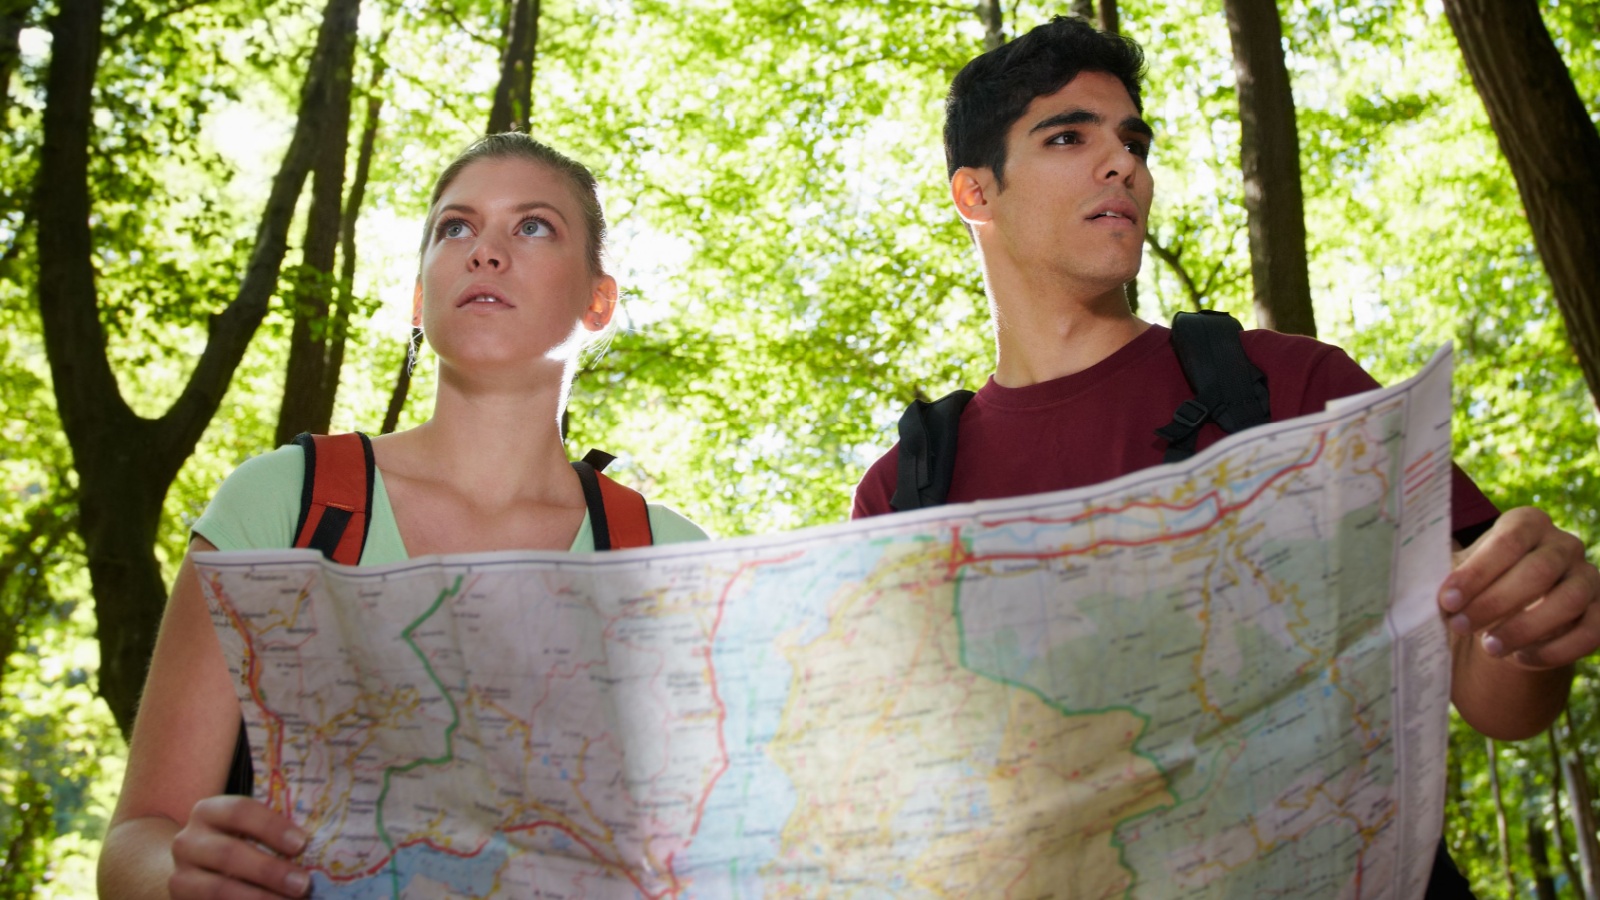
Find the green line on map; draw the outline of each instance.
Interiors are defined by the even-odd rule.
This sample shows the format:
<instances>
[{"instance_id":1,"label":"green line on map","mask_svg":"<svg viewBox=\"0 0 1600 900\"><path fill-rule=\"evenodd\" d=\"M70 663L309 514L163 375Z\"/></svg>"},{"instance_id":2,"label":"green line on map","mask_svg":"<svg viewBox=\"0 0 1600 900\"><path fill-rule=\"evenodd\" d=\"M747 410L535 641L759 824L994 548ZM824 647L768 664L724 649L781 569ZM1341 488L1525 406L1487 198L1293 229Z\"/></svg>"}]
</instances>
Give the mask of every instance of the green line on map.
<instances>
[{"instance_id":1,"label":"green line on map","mask_svg":"<svg viewBox=\"0 0 1600 900\"><path fill-rule=\"evenodd\" d=\"M459 594L465 576L458 575L454 583L440 593L432 605L401 632L401 637L411 648L421 662L425 671L450 706L452 718L444 733L446 749L444 755L437 758L416 760L403 766L392 766L385 769L382 788L376 802L376 822L378 835L388 849L390 874L393 896L398 898L401 890L395 844L387 832L384 820L384 803L389 790L392 775L397 772L404 773L421 766L453 762L453 734L460 722L459 710L446 688L438 678L427 658L412 639L413 632L440 609L446 600Z\"/></svg>"}]
</instances>

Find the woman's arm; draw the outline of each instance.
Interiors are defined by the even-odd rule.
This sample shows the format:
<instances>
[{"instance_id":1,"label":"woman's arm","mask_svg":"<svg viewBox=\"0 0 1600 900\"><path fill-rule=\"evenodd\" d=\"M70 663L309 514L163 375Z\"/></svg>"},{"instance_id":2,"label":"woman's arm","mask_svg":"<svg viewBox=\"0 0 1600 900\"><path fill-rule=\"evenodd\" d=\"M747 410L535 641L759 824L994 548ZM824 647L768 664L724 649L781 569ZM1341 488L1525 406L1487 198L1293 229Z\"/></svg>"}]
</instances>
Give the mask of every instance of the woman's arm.
<instances>
[{"instance_id":1,"label":"woman's arm","mask_svg":"<svg viewBox=\"0 0 1600 900\"><path fill-rule=\"evenodd\" d=\"M185 556L165 612L133 732L124 784L103 845L97 874L101 897L151 898L216 896L253 897L304 896L308 874L285 859L256 847L256 842L290 856L304 847L305 837L290 821L250 798L217 796L224 786L238 732L240 710L190 555ZM190 544L191 552L216 549L198 536Z\"/></svg>"}]
</instances>

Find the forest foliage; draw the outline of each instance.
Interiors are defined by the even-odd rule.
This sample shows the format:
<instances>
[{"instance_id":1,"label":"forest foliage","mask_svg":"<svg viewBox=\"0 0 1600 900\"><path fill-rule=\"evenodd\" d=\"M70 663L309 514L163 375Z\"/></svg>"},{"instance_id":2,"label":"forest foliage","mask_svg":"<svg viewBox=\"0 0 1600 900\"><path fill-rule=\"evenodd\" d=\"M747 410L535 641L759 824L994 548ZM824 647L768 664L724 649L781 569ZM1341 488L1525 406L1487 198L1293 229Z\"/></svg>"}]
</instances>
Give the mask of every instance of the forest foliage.
<instances>
[{"instance_id":1,"label":"forest foliage","mask_svg":"<svg viewBox=\"0 0 1600 900\"><path fill-rule=\"evenodd\" d=\"M613 231L609 262L625 289L625 323L578 377L569 413L573 455L595 445L620 454L615 472L724 537L840 522L863 469L892 443L897 413L910 399L981 384L993 365L986 304L968 237L949 209L939 137L944 89L959 66L982 48L986 26L977 7L938 0L544 0L537 9L529 131L596 169ZM1456 344L1456 459L1502 507L1537 504L1592 546L1600 542L1597 417L1509 170L1440 5L1432 0L1288 0L1278 4L1297 117L1311 291L1319 337L1342 346L1382 381L1408 377L1445 340ZM89 129L92 263L109 364L132 411L156 418L174 403L250 262L272 178L289 147L322 7L302 0L113 0L105 5ZM52 21L66 2L4 0L0 27L0 429L0 896L84 896L126 748L98 688L96 613L77 514L80 482L61 422L41 324L37 191ZM346 184L369 109L378 128L355 235L349 342L332 417L333 430L378 430L408 346L410 299L423 206L433 175L489 121L512 5L498 0L366 0L356 35ZM1156 322L1201 304L1254 318L1233 56L1221 0L1118 3L1121 29L1144 45L1150 64L1145 113L1155 129L1156 209L1137 294L1140 315ZM1579 897L1584 876L1563 756L1600 778L1596 667L1582 666L1568 717L1548 738L1497 747L1455 724L1446 839L1482 898L1535 894L1545 871L1552 891ZM208 496L231 468L274 443L297 298L325 274L302 264L304 195L276 290L210 426L166 493L154 554L169 578ZM1600 118L1600 3L1544 0L1538 6L1593 121ZM426 416L432 372L424 348L400 424ZM1004 7L1007 36L1063 10L1022 0Z\"/></svg>"}]
</instances>

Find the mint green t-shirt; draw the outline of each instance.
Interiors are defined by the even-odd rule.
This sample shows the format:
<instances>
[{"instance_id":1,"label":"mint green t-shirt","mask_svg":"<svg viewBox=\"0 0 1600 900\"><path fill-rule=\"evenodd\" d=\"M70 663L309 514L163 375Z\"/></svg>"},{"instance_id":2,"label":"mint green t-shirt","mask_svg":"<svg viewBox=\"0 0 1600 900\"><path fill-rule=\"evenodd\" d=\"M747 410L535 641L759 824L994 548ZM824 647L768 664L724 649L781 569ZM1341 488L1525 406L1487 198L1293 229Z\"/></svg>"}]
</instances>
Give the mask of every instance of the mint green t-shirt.
<instances>
[{"instance_id":1,"label":"mint green t-shirt","mask_svg":"<svg viewBox=\"0 0 1600 900\"><path fill-rule=\"evenodd\" d=\"M245 461L223 482L192 530L221 550L279 549L293 546L305 471L305 453L296 445L288 445ZM373 488L371 516L367 539L359 565L381 565L409 560L379 469ZM703 530L671 509L652 503L647 506L654 543L663 544L708 539ZM594 552L593 529L587 512L570 548L570 552Z\"/></svg>"}]
</instances>

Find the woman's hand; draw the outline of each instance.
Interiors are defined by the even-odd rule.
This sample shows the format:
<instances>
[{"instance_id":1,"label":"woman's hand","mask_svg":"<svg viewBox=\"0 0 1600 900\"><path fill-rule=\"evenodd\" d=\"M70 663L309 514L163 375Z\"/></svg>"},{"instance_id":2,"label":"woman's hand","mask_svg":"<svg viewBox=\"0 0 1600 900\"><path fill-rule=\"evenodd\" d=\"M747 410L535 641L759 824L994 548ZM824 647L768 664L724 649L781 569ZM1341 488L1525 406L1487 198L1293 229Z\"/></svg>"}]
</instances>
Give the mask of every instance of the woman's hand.
<instances>
[{"instance_id":1,"label":"woman's hand","mask_svg":"<svg viewBox=\"0 0 1600 900\"><path fill-rule=\"evenodd\" d=\"M168 885L172 898L225 898L241 900L307 896L310 873L287 860L303 850L308 837L290 821L254 799L237 796L215 796L197 802L185 825L172 840L172 855L175 868Z\"/></svg>"}]
</instances>

